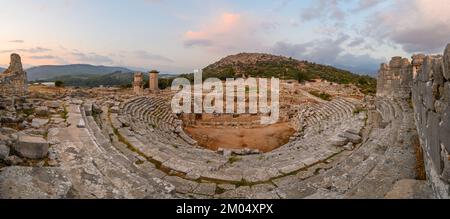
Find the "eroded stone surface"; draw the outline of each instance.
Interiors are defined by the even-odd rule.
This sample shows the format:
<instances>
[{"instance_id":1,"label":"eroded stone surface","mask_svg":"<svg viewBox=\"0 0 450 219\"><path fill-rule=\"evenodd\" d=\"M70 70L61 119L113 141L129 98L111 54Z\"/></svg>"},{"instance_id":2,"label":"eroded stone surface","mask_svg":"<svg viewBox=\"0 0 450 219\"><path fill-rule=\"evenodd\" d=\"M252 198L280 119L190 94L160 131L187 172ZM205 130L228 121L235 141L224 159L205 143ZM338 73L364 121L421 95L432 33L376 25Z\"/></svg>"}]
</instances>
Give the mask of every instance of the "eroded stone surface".
<instances>
[{"instance_id":1,"label":"eroded stone surface","mask_svg":"<svg viewBox=\"0 0 450 219\"><path fill-rule=\"evenodd\" d=\"M67 198L67 195L72 185L69 179L67 178L62 170L58 168L38 167L22 167L15 166L3 168L0 174L0 198L5 199L15 198L16 199L58 199Z\"/></svg>"},{"instance_id":2,"label":"eroded stone surface","mask_svg":"<svg viewBox=\"0 0 450 219\"><path fill-rule=\"evenodd\" d=\"M401 180L397 182L396 182L393 188L385 197L387 199L431 199L435 197L433 195L432 197L432 192L431 188L427 183L426 181L410 180Z\"/></svg>"}]
</instances>

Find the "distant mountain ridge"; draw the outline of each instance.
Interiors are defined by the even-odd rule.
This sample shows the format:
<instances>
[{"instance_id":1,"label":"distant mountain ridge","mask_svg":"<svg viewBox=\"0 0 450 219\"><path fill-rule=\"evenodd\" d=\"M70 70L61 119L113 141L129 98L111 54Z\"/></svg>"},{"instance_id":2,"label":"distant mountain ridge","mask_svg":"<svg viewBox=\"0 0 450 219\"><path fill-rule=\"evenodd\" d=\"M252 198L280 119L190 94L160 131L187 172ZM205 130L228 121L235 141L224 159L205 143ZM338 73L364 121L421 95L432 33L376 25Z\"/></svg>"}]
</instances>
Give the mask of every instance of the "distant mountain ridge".
<instances>
[{"instance_id":1,"label":"distant mountain ridge","mask_svg":"<svg viewBox=\"0 0 450 219\"><path fill-rule=\"evenodd\" d=\"M112 73L117 72L129 73L134 71L127 68L121 67L97 66L86 64L72 64L70 65L46 65L34 67L26 69L27 74L30 81L41 80L47 80L55 77L85 75L83 76L91 75L89 76L100 75L104 75Z\"/></svg>"},{"instance_id":2,"label":"distant mountain ridge","mask_svg":"<svg viewBox=\"0 0 450 219\"><path fill-rule=\"evenodd\" d=\"M134 72L127 72L117 71L112 73L107 74L93 75L86 74L66 75L58 76L47 79L44 81L62 81L65 86L80 87L90 87L109 86L107 87L114 86L123 86L121 87L131 86L134 76ZM174 75L166 74L159 74L160 81L164 79L169 78L175 77ZM148 82L148 74L144 74L144 80Z\"/></svg>"},{"instance_id":3,"label":"distant mountain ridge","mask_svg":"<svg viewBox=\"0 0 450 219\"><path fill-rule=\"evenodd\" d=\"M3 73L6 69L1 67L0 68L0 73Z\"/></svg>"}]
</instances>

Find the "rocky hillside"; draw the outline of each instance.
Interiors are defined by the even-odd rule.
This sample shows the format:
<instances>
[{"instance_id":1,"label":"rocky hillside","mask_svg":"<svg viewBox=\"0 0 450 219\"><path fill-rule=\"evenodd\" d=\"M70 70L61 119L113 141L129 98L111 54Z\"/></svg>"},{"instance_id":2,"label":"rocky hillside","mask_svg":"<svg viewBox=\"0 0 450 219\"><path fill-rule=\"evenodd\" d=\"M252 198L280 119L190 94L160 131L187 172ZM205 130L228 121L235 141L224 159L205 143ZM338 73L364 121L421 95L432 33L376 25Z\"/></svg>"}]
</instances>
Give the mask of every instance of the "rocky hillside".
<instances>
[{"instance_id":1,"label":"rocky hillside","mask_svg":"<svg viewBox=\"0 0 450 219\"><path fill-rule=\"evenodd\" d=\"M354 74L350 72L333 67L314 63L306 61L301 61L291 58L259 53L240 53L240 54L228 56L215 63L210 65L203 69L203 74L205 78L212 77L216 77L222 79L233 77L251 76L254 77L276 77L284 79L294 79L300 81L307 81L315 79L323 79L342 84L354 84L361 88L364 93L374 93L376 89L376 79L369 76L365 76Z\"/></svg>"}]
</instances>

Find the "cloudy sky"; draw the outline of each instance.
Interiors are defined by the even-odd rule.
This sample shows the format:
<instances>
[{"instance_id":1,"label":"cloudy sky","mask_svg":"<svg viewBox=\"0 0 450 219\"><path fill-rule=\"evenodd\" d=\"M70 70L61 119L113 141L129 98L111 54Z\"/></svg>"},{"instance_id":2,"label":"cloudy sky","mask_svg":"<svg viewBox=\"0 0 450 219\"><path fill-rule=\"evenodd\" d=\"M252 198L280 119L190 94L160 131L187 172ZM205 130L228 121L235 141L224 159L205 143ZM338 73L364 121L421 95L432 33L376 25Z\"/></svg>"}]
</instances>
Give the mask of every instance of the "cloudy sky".
<instances>
[{"instance_id":1,"label":"cloudy sky","mask_svg":"<svg viewBox=\"0 0 450 219\"><path fill-rule=\"evenodd\" d=\"M261 52L277 54L332 65L361 73L375 73L380 63L396 55L409 57L415 52L440 53L450 40L450 0L227 0L13 0L0 0L0 66L5 67L9 61L9 53L16 52L20 54L26 67L47 64L67 64L82 63L131 67L141 69L158 69L165 72L179 73L188 72L205 66L227 55L243 52Z\"/></svg>"}]
</instances>

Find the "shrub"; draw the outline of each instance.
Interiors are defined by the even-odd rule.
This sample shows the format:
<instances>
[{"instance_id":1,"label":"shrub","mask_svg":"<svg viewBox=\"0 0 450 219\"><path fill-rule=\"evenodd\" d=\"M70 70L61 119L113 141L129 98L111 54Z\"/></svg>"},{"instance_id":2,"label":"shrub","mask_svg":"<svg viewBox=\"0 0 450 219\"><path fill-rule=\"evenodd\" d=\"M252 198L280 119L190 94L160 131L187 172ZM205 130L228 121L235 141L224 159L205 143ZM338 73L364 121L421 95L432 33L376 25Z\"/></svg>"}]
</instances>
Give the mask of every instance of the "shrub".
<instances>
[{"instance_id":1,"label":"shrub","mask_svg":"<svg viewBox=\"0 0 450 219\"><path fill-rule=\"evenodd\" d=\"M64 87L64 82L59 80L57 81L55 81L55 86L58 87Z\"/></svg>"}]
</instances>

